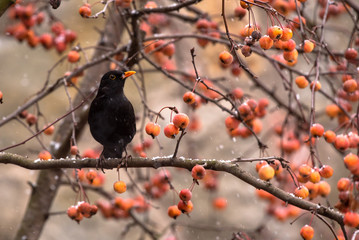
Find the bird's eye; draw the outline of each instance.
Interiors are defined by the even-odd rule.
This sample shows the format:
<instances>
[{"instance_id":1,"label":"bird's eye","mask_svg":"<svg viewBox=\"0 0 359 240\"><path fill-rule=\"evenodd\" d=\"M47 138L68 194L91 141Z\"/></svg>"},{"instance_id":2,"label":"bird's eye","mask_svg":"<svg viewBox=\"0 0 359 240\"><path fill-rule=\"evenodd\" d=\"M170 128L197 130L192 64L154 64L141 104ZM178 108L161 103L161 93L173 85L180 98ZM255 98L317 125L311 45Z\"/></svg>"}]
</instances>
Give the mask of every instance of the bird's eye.
<instances>
[{"instance_id":1,"label":"bird's eye","mask_svg":"<svg viewBox=\"0 0 359 240\"><path fill-rule=\"evenodd\" d=\"M112 74L108 77L112 80L115 80L116 78L116 76Z\"/></svg>"}]
</instances>

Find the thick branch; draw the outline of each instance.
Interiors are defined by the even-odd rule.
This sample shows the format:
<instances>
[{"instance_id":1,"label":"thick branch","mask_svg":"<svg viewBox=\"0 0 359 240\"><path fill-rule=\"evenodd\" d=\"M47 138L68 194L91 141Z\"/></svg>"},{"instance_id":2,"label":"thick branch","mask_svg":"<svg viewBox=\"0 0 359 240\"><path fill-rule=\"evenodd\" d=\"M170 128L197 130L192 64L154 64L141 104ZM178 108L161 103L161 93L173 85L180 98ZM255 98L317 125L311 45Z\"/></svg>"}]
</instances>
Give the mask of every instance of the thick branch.
<instances>
[{"instance_id":1,"label":"thick branch","mask_svg":"<svg viewBox=\"0 0 359 240\"><path fill-rule=\"evenodd\" d=\"M200 159L173 158L169 157L143 158L132 158L127 160L127 168L146 168L177 167L187 169L190 171L196 164L202 165L207 169L226 172L231 174L258 189L262 189L272 194L285 202L293 205L305 210L318 212L317 214L327 217L337 222L338 224L343 225L343 215L333 209L298 198L292 194L282 190L269 182L263 181L255 177L248 172L239 167L236 161L230 160ZM0 163L14 164L29 169L47 169L70 168L95 168L97 163L97 159L84 159L80 160L72 159L57 159L45 161L37 160L34 161L18 155L7 153L0 153ZM121 162L121 159L106 159L106 160L103 166L104 169L116 169Z\"/></svg>"}]
</instances>

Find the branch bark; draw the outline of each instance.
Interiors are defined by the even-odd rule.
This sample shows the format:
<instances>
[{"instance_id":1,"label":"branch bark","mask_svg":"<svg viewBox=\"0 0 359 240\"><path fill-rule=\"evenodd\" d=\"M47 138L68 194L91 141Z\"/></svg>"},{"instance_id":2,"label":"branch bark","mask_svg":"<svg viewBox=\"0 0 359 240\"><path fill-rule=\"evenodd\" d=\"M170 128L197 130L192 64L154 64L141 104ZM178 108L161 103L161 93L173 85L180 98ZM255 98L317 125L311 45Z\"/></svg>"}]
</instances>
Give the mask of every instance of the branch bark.
<instances>
[{"instance_id":1,"label":"branch bark","mask_svg":"<svg viewBox=\"0 0 359 240\"><path fill-rule=\"evenodd\" d=\"M202 165L207 169L226 172L236 177L258 189L262 189L268 192L287 203L298 207L302 209L315 212L318 214L336 221L339 225L343 226L343 215L334 209L327 207L298 198L291 194L273 185L272 183L258 179L243 169L239 167L238 162L239 160L226 160L204 159L198 159L175 158L170 157L140 158L132 158L127 160L127 168L147 168L174 167L184 168L190 171L197 164ZM13 164L30 169L48 169L71 168L95 168L97 163L97 159L83 159L79 160L73 159L56 159L45 161L37 160L33 161L18 155L7 153L0 153L0 163L8 163ZM106 160L103 166L104 169L116 169L121 162L121 159L106 159Z\"/></svg>"}]
</instances>

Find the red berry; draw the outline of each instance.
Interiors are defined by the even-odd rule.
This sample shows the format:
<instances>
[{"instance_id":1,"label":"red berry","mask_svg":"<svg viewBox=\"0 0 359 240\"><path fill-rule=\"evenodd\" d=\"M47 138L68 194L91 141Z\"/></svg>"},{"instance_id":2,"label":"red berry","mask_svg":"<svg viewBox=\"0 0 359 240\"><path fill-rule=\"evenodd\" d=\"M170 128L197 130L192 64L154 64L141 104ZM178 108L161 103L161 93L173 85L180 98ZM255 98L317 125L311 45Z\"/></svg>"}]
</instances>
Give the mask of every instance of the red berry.
<instances>
[{"instance_id":1,"label":"red berry","mask_svg":"<svg viewBox=\"0 0 359 240\"><path fill-rule=\"evenodd\" d=\"M346 59L351 60L355 59L357 57L358 53L354 48L349 48L345 51L344 55Z\"/></svg>"},{"instance_id":2,"label":"red berry","mask_svg":"<svg viewBox=\"0 0 359 240\"><path fill-rule=\"evenodd\" d=\"M77 155L78 153L78 147L74 145L72 147L71 145L70 151L71 155Z\"/></svg>"},{"instance_id":3,"label":"red berry","mask_svg":"<svg viewBox=\"0 0 359 240\"><path fill-rule=\"evenodd\" d=\"M179 194L180 199L183 201L187 201L191 200L192 194L190 190L188 189L182 189Z\"/></svg>"},{"instance_id":4,"label":"red berry","mask_svg":"<svg viewBox=\"0 0 359 240\"><path fill-rule=\"evenodd\" d=\"M194 179L198 180L203 179L206 174L206 172L205 168L201 165L195 165L192 169L191 173L193 178Z\"/></svg>"},{"instance_id":5,"label":"red berry","mask_svg":"<svg viewBox=\"0 0 359 240\"><path fill-rule=\"evenodd\" d=\"M193 209L193 204L191 200L190 200L186 202L185 202L181 200L180 202L179 200L178 206L177 204L178 209L182 211L184 213L190 213Z\"/></svg>"}]
</instances>

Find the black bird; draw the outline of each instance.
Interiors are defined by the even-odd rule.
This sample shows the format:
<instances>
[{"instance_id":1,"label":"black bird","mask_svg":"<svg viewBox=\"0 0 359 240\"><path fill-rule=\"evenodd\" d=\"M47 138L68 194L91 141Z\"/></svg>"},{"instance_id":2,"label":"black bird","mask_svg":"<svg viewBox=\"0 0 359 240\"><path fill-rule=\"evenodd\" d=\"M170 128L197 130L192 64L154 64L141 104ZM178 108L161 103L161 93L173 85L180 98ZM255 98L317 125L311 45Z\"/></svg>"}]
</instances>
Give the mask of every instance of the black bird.
<instances>
[{"instance_id":1,"label":"black bird","mask_svg":"<svg viewBox=\"0 0 359 240\"><path fill-rule=\"evenodd\" d=\"M132 104L126 97L123 90L126 78L134 74L136 71L129 71L125 72L121 71L110 71L103 75L97 94L90 107L88 121L90 127L90 131L95 140L103 145L103 149L98 162L102 168L102 160L105 158L122 158L122 154L126 149L127 144L131 142L136 132L136 127L134 110Z\"/></svg>"}]
</instances>

